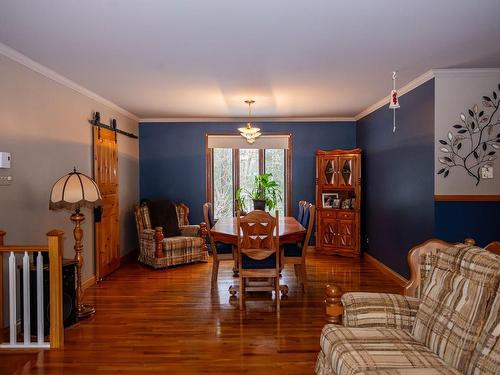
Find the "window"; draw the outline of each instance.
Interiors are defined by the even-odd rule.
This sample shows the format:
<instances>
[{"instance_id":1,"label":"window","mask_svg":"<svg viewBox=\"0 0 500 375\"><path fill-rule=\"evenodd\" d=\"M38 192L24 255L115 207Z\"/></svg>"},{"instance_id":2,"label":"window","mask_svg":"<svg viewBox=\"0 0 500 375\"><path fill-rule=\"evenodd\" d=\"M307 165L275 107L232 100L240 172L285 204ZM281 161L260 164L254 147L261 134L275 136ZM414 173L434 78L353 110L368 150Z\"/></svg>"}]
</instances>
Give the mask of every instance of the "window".
<instances>
[{"instance_id":1,"label":"window","mask_svg":"<svg viewBox=\"0 0 500 375\"><path fill-rule=\"evenodd\" d=\"M282 200L278 202L277 208L281 215L287 215L290 207L290 182L288 176L291 165L290 135L267 135L263 135L253 145L249 145L240 136L208 134L207 139L207 200L213 203L214 218L229 217L233 216L234 210L235 195L238 188L248 191L252 189L255 175L266 173L272 173L274 180L279 184L282 195ZM244 205L248 211L254 207L251 199L247 198Z\"/></svg>"}]
</instances>

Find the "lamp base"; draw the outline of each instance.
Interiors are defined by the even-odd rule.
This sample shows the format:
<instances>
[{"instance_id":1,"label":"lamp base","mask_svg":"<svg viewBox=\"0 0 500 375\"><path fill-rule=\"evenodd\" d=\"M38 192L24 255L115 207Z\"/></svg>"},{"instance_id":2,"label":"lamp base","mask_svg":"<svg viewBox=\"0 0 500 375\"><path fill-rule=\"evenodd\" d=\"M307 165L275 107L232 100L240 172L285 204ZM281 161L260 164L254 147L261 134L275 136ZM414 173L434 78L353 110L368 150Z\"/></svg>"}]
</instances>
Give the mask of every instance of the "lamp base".
<instances>
[{"instance_id":1,"label":"lamp base","mask_svg":"<svg viewBox=\"0 0 500 375\"><path fill-rule=\"evenodd\" d=\"M84 304L82 304L78 306L77 311L77 315L79 319L82 319L87 318L94 314L95 314L96 310L95 309L92 305Z\"/></svg>"}]
</instances>

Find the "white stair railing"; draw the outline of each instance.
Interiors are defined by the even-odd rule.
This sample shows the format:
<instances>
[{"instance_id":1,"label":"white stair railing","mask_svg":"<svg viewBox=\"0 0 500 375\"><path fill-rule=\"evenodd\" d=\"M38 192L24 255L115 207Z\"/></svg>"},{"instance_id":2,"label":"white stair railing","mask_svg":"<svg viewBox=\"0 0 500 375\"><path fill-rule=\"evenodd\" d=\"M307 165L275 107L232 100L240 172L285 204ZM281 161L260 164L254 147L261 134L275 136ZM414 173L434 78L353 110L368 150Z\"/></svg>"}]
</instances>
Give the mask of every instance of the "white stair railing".
<instances>
[{"instance_id":1,"label":"white stair railing","mask_svg":"<svg viewBox=\"0 0 500 375\"><path fill-rule=\"evenodd\" d=\"M3 246L3 239L6 233L0 230L0 348L61 348L64 341L62 315L62 275L61 271L62 261L62 231L53 230L47 234L48 238L48 246ZM45 341L44 332L43 257L42 252L47 252L49 256L49 269L50 279L49 283L50 301L50 329L49 342ZM3 305L3 256L6 252L8 256L9 304L9 342L4 342L3 332L4 328ZM37 254L35 263L37 300L36 305L37 329L37 336L34 342L31 337L31 314L30 297L31 287L30 278L32 263L30 254ZM23 309L19 312L23 315L22 340L18 340L17 317L18 312L17 299L17 268L18 268L16 255L22 255L22 283Z\"/></svg>"}]
</instances>

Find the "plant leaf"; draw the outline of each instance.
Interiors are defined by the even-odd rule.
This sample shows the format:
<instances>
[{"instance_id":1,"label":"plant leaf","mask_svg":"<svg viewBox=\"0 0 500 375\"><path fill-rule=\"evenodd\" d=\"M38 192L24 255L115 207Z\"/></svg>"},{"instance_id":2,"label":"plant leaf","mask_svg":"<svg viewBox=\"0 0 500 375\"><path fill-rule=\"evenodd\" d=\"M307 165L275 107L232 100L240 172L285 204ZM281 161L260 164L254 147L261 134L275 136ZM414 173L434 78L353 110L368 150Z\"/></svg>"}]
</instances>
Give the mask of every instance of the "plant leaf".
<instances>
[{"instance_id":1,"label":"plant leaf","mask_svg":"<svg viewBox=\"0 0 500 375\"><path fill-rule=\"evenodd\" d=\"M457 145L457 149L460 150L462 146L462 143L460 143Z\"/></svg>"},{"instance_id":2,"label":"plant leaf","mask_svg":"<svg viewBox=\"0 0 500 375\"><path fill-rule=\"evenodd\" d=\"M471 117L475 116L474 115L474 112L470 109L469 108L468 112Z\"/></svg>"},{"instance_id":3,"label":"plant leaf","mask_svg":"<svg viewBox=\"0 0 500 375\"><path fill-rule=\"evenodd\" d=\"M471 123L471 129L473 129L474 131L476 124L475 126L475 122L473 120Z\"/></svg>"},{"instance_id":4,"label":"plant leaf","mask_svg":"<svg viewBox=\"0 0 500 375\"><path fill-rule=\"evenodd\" d=\"M464 122L466 121L466 117L462 112L460 115L461 120Z\"/></svg>"},{"instance_id":5,"label":"plant leaf","mask_svg":"<svg viewBox=\"0 0 500 375\"><path fill-rule=\"evenodd\" d=\"M490 97L486 96L483 96L483 100L488 102L492 102L491 101Z\"/></svg>"},{"instance_id":6,"label":"plant leaf","mask_svg":"<svg viewBox=\"0 0 500 375\"><path fill-rule=\"evenodd\" d=\"M467 130L465 129L461 129L463 130L459 130L458 133L462 134L467 132Z\"/></svg>"},{"instance_id":7,"label":"plant leaf","mask_svg":"<svg viewBox=\"0 0 500 375\"><path fill-rule=\"evenodd\" d=\"M444 157L444 160L447 162L452 162L452 159L449 157Z\"/></svg>"},{"instance_id":8,"label":"plant leaf","mask_svg":"<svg viewBox=\"0 0 500 375\"><path fill-rule=\"evenodd\" d=\"M445 168L440 169L437 173L438 174L442 174L445 170Z\"/></svg>"},{"instance_id":9,"label":"plant leaf","mask_svg":"<svg viewBox=\"0 0 500 375\"><path fill-rule=\"evenodd\" d=\"M440 143L444 145L445 145L449 144L447 142L443 140L439 140Z\"/></svg>"},{"instance_id":10,"label":"plant leaf","mask_svg":"<svg viewBox=\"0 0 500 375\"><path fill-rule=\"evenodd\" d=\"M497 99L497 95L495 91L493 91L493 96L495 100Z\"/></svg>"},{"instance_id":11,"label":"plant leaf","mask_svg":"<svg viewBox=\"0 0 500 375\"><path fill-rule=\"evenodd\" d=\"M482 117L484 115L484 111L482 111L484 110L480 111L478 117Z\"/></svg>"},{"instance_id":12,"label":"plant leaf","mask_svg":"<svg viewBox=\"0 0 500 375\"><path fill-rule=\"evenodd\" d=\"M478 153L475 151L474 150L473 154L476 159L480 158L479 157Z\"/></svg>"},{"instance_id":13,"label":"plant leaf","mask_svg":"<svg viewBox=\"0 0 500 375\"><path fill-rule=\"evenodd\" d=\"M448 176L449 172L449 170L447 170L443 173L445 174L442 176L446 178Z\"/></svg>"},{"instance_id":14,"label":"plant leaf","mask_svg":"<svg viewBox=\"0 0 500 375\"><path fill-rule=\"evenodd\" d=\"M478 107L476 103L473 108L474 113L478 114L476 113L478 113Z\"/></svg>"},{"instance_id":15,"label":"plant leaf","mask_svg":"<svg viewBox=\"0 0 500 375\"><path fill-rule=\"evenodd\" d=\"M459 129L463 127L462 125L457 124L452 126L455 127L453 128Z\"/></svg>"},{"instance_id":16,"label":"plant leaf","mask_svg":"<svg viewBox=\"0 0 500 375\"><path fill-rule=\"evenodd\" d=\"M495 154L497 152L495 151L490 151L488 154L488 156L491 156Z\"/></svg>"},{"instance_id":17,"label":"plant leaf","mask_svg":"<svg viewBox=\"0 0 500 375\"><path fill-rule=\"evenodd\" d=\"M453 136L451 132L448 132L448 136L447 134L449 140L451 141L453 138Z\"/></svg>"},{"instance_id":18,"label":"plant leaf","mask_svg":"<svg viewBox=\"0 0 500 375\"><path fill-rule=\"evenodd\" d=\"M500 146L496 144L492 143L494 144L491 144L492 147L496 149L500 149Z\"/></svg>"},{"instance_id":19,"label":"plant leaf","mask_svg":"<svg viewBox=\"0 0 500 375\"><path fill-rule=\"evenodd\" d=\"M442 147L441 146L440 151L448 153L451 152L446 148Z\"/></svg>"},{"instance_id":20,"label":"plant leaf","mask_svg":"<svg viewBox=\"0 0 500 375\"><path fill-rule=\"evenodd\" d=\"M482 145L482 149L485 151L487 147L487 145L485 141Z\"/></svg>"}]
</instances>

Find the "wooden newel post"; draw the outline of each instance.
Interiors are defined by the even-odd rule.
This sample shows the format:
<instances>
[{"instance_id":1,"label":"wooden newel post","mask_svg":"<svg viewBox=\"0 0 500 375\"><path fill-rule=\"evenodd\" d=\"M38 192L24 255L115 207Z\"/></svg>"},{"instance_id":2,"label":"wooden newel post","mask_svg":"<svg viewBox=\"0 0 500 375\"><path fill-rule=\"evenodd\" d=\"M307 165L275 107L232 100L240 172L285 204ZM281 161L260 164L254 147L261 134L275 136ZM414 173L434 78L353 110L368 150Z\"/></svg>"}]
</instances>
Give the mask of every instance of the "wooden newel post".
<instances>
[{"instance_id":1,"label":"wooden newel post","mask_svg":"<svg viewBox=\"0 0 500 375\"><path fill-rule=\"evenodd\" d=\"M327 285L325 288L325 306L326 320L330 323L341 324L343 311L343 307L341 301L341 297L343 293L342 289L337 285Z\"/></svg>"},{"instance_id":2,"label":"wooden newel post","mask_svg":"<svg viewBox=\"0 0 500 375\"><path fill-rule=\"evenodd\" d=\"M3 255L4 254L0 253L0 339L3 343L4 336L3 338L4 332L4 317L3 310L4 312L3 299ZM4 246L4 238L6 234L6 232L2 230L0 230L0 246Z\"/></svg>"},{"instance_id":3,"label":"wooden newel post","mask_svg":"<svg viewBox=\"0 0 500 375\"><path fill-rule=\"evenodd\" d=\"M155 258L164 258L165 256L163 249L163 240L164 238L163 231L162 227L155 227L155 232L154 236L155 244Z\"/></svg>"},{"instance_id":4,"label":"wooden newel post","mask_svg":"<svg viewBox=\"0 0 500 375\"><path fill-rule=\"evenodd\" d=\"M53 230L47 233L48 241L49 265L50 283L49 291L50 289L50 344L51 348L62 348L64 345L63 309L62 276L62 264L63 242L63 236L64 232L60 230Z\"/></svg>"}]
</instances>

